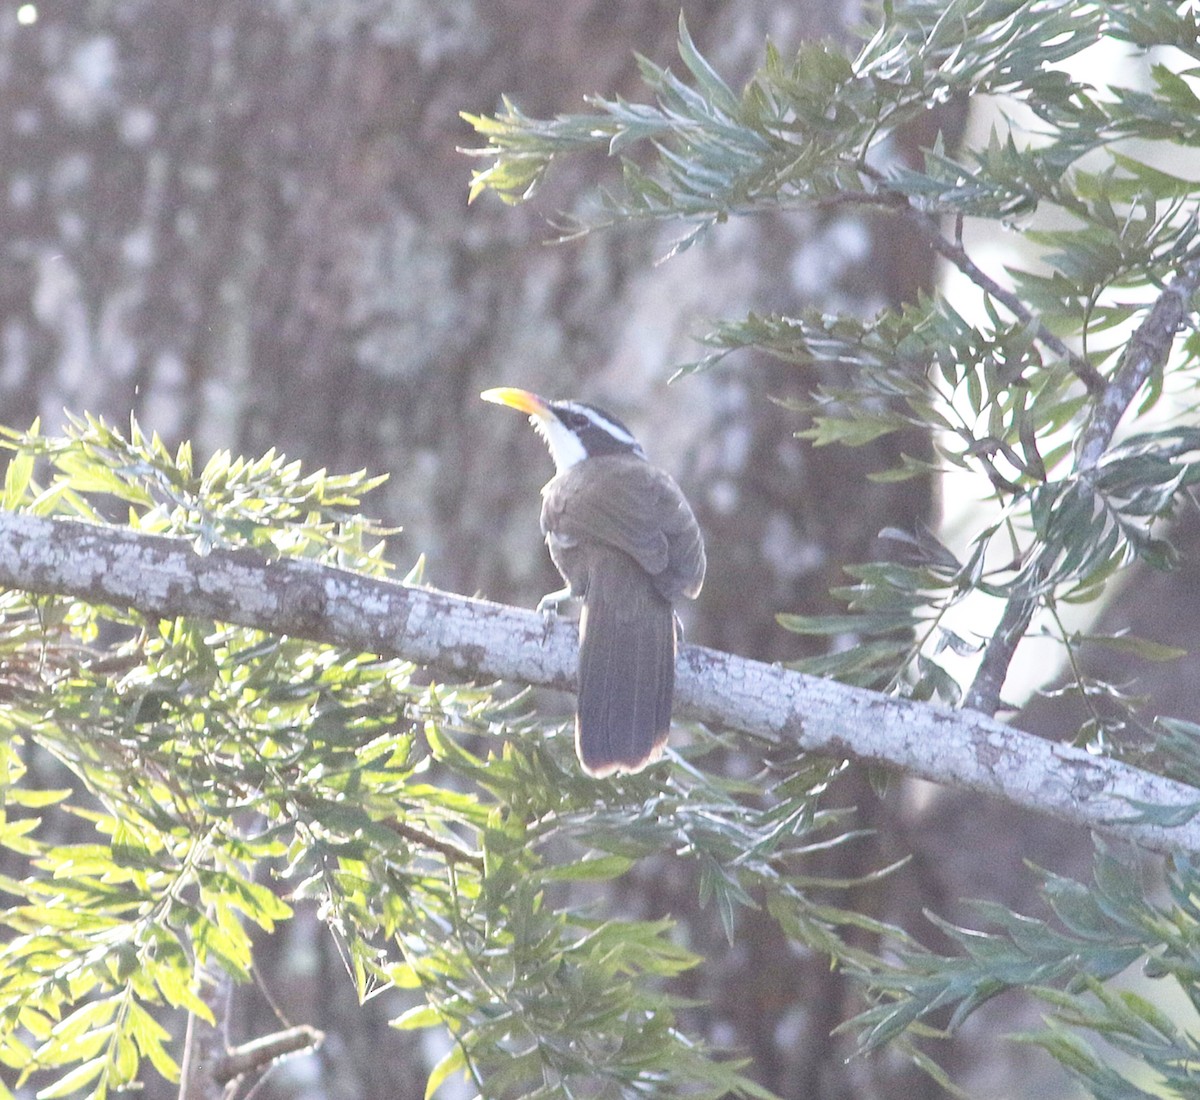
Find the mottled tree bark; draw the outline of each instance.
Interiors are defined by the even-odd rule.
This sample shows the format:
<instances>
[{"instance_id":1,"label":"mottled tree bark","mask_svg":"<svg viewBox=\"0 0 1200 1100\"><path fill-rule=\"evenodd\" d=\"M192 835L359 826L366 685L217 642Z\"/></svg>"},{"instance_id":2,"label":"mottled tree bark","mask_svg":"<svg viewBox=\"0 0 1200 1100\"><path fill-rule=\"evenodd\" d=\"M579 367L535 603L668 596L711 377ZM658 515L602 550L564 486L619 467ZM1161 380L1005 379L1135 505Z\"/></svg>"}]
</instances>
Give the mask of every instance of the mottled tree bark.
<instances>
[{"instance_id":1,"label":"mottled tree bark","mask_svg":"<svg viewBox=\"0 0 1200 1100\"><path fill-rule=\"evenodd\" d=\"M570 620L379 578L302 559L271 559L253 550L215 548L200 556L187 539L149 535L121 528L0 511L0 584L38 594L72 596L93 604L127 606L152 617L210 619L408 661L455 680L507 680L572 692L578 682L579 634ZM1093 828L1161 852L1200 853L1200 821L1171 826L1121 822L1131 802L1187 806L1192 800L1191 788L1108 757L1036 737L977 712L899 698L711 649L688 645L679 650L674 701L679 715L742 734L760 746L792 747L833 759L851 758L968 791L999 796L1024 809Z\"/></svg>"}]
</instances>

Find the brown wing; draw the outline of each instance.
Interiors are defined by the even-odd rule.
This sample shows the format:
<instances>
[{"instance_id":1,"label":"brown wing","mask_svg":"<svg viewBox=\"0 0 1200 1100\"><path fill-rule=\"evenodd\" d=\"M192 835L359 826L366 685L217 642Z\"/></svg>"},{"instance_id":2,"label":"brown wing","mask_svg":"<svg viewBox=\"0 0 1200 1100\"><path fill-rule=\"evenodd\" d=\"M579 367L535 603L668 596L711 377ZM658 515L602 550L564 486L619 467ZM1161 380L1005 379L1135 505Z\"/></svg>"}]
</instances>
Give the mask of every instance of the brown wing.
<instances>
[{"instance_id":1,"label":"brown wing","mask_svg":"<svg viewBox=\"0 0 1200 1100\"><path fill-rule=\"evenodd\" d=\"M683 596L694 598L702 586L706 564L702 537L697 522L679 487L669 475L637 457L605 456L587 460L555 477L544 489L542 530L563 541L597 541L628 553L654 580L657 591L671 602Z\"/></svg>"}]
</instances>

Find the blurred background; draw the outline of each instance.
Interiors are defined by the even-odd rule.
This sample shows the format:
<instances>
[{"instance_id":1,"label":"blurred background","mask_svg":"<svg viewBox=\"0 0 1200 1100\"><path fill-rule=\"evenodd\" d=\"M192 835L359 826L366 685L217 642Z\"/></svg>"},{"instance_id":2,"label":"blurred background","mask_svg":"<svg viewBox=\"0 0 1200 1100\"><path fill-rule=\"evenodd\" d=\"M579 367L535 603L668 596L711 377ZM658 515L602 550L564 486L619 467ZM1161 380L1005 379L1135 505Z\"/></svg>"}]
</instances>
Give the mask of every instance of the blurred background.
<instances>
[{"instance_id":1,"label":"blurred background","mask_svg":"<svg viewBox=\"0 0 1200 1100\"><path fill-rule=\"evenodd\" d=\"M739 220L667 263L671 232L615 231L552 246L548 217L577 208L614 165L581 159L562 167L532 206L504 208L490 195L467 207L470 161L457 150L477 140L458 112L493 113L503 92L531 116L583 109L585 93L641 98L635 51L662 65L674 61L679 0L287 0L0 0L0 423L55 429L64 409L138 421L170 441L192 440L199 460L218 447L253 455L274 446L308 466L390 473L367 505L376 519L404 528L389 544L401 572L425 552L429 583L527 606L558 583L537 533L538 489L552 471L543 446L519 419L478 401L479 390L502 383L602 403L631 425L653 460L678 476L706 531L711 569L702 598L686 614L689 640L772 661L800 657L812 643L779 629L775 613L832 610L827 593L844 563L878 558L877 531L939 521L938 487L918 480L883 486L865 479L900 449L919 454L923 440L889 438L867 448L814 450L792 436L804 424L771 400L808 390L816 374L748 355L667 388L674 367L700 357L705 320L808 306L870 313L929 288L939 276L931 252L894 222L813 212ZM688 1025L751 1056L760 1080L783 1096L845 1100L942 1095L925 1077L887 1057L846 1062L850 1040L828 1034L858 1003L824 959L794 949L763 914L746 913L732 948L682 872L669 863L632 874L620 904L647 915L673 914L710 964L688 976L685 992L705 1000ZM957 899L980 896L1036 908L1024 858L1066 873L1086 873L1091 844L1063 826L914 783L894 783L884 800L851 768L830 797L855 806L876 837L830 859L828 872L853 876L912 852L905 871L847 901L938 942L921 908L966 920ZM329 938L309 919L266 946L261 981L290 1023L313 1023L331 1036L321 1054L270 1077L268 1095L401 1100L423 1095L428 1058L420 1036L389 1030L386 997L360 1009ZM752 73L768 34L784 53L809 37L843 39L865 12L851 0L683 0L694 40L734 88ZM1048 1059L997 1038L1037 1019L1028 1006L1001 1000L937 1052L974 1098L1072 1096ZM1196 628L1195 584L1188 571L1130 586L1107 614L1148 637L1187 646ZM965 104L949 104L893 154L914 159L940 129L951 147L968 122ZM239 994L234 1041L278 1026L264 994ZM1196 707L1168 668L1160 710L1193 718ZM1052 736L1060 719L1038 713L1019 723Z\"/></svg>"}]
</instances>

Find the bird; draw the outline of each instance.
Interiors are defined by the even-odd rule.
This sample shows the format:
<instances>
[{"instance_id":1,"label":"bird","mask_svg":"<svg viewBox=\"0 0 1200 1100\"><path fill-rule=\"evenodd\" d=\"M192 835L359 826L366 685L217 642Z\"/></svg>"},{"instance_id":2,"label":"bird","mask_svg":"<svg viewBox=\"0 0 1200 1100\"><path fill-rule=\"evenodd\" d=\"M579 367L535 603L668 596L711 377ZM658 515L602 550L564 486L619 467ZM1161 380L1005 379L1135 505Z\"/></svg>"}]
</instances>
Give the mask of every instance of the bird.
<instances>
[{"instance_id":1,"label":"bird","mask_svg":"<svg viewBox=\"0 0 1200 1100\"><path fill-rule=\"evenodd\" d=\"M537 607L545 614L578 611L580 644L574 745L584 772L597 778L639 772L662 756L669 734L674 691L677 638L676 602L699 596L707 567L702 531L683 492L669 474L650 463L640 443L616 416L578 400L548 400L524 389L506 387L484 390L482 399L523 411L548 446L556 472L543 488L540 524L552 560L567 586L544 596Z\"/></svg>"}]
</instances>

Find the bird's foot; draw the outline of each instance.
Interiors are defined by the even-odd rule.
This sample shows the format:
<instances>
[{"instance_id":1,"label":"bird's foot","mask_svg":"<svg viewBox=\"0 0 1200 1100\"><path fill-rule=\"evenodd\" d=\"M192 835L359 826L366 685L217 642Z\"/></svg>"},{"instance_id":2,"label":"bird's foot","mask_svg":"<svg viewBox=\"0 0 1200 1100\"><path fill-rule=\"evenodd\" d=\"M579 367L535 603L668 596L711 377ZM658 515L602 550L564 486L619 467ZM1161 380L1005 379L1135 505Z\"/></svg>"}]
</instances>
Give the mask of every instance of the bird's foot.
<instances>
[{"instance_id":1,"label":"bird's foot","mask_svg":"<svg viewBox=\"0 0 1200 1100\"><path fill-rule=\"evenodd\" d=\"M583 600L568 588L546 594L538 603L537 610L545 616L556 616L572 621L577 621L581 615Z\"/></svg>"}]
</instances>

